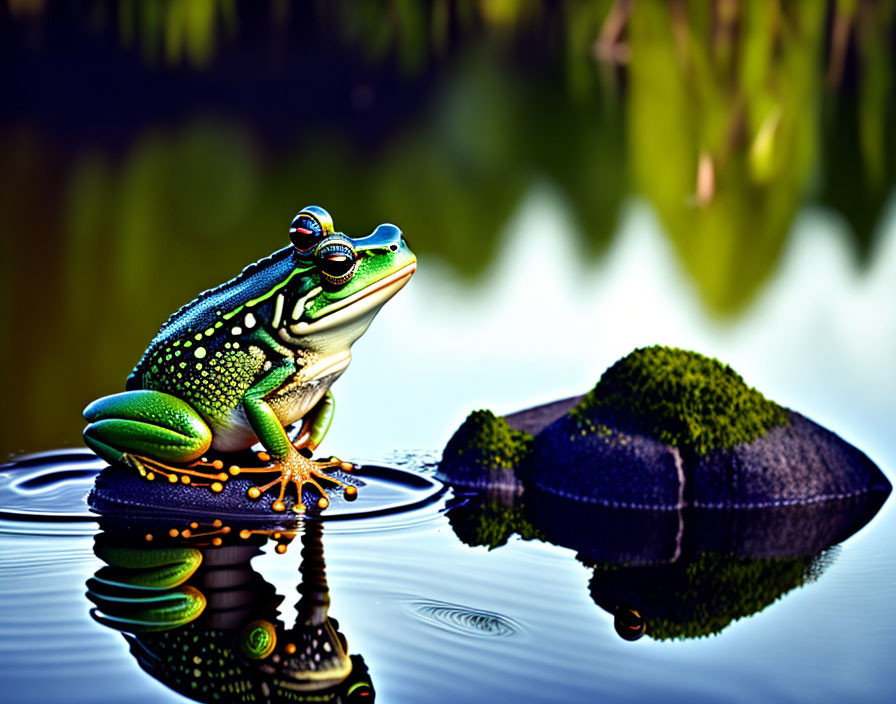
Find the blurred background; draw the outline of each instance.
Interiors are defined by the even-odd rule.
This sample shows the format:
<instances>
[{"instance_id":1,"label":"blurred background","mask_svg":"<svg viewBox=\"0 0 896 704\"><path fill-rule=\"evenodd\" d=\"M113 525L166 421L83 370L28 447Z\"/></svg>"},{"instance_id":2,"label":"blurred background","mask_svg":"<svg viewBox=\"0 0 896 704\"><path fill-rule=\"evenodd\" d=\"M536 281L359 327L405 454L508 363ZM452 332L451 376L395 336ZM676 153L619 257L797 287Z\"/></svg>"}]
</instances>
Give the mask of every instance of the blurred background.
<instances>
[{"instance_id":1,"label":"blurred background","mask_svg":"<svg viewBox=\"0 0 896 704\"><path fill-rule=\"evenodd\" d=\"M639 344L677 344L721 357L771 397L830 424L856 442L896 460L889 436L896 386L896 229L892 196L896 152L893 77L894 3L589 0L321 0L317 2L210 0L79 1L3 0L0 11L0 384L7 396L0 417L0 457L80 443L81 407L99 395L116 392L167 315L197 294L286 243L289 220L306 204L317 203L332 212L338 229L359 236L386 220L400 225L421 263L414 280L384 311L355 349L355 362L335 388L338 409L330 451L373 456L400 447L439 448L471 407L487 406L503 412L587 390L607 365Z\"/></svg>"}]
</instances>

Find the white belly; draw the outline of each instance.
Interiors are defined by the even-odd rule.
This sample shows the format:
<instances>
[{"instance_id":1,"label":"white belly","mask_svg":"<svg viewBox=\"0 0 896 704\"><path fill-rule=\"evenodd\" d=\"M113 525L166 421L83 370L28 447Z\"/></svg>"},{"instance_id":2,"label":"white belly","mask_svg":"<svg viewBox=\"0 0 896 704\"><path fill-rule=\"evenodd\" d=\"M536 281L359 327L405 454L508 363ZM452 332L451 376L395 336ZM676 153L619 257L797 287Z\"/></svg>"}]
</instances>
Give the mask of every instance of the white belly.
<instances>
[{"instance_id":1,"label":"white belly","mask_svg":"<svg viewBox=\"0 0 896 704\"><path fill-rule=\"evenodd\" d=\"M282 425L287 426L301 420L323 397L330 386L342 372L341 370L318 379L314 379L297 384L271 396L266 399ZM212 449L221 452L234 452L248 449L259 441L246 416L241 405L223 419L209 422L213 434Z\"/></svg>"},{"instance_id":2,"label":"white belly","mask_svg":"<svg viewBox=\"0 0 896 704\"><path fill-rule=\"evenodd\" d=\"M223 419L209 422L213 437L211 446L213 450L221 452L234 452L247 449L259 441L249 423L242 407L238 407Z\"/></svg>"}]
</instances>

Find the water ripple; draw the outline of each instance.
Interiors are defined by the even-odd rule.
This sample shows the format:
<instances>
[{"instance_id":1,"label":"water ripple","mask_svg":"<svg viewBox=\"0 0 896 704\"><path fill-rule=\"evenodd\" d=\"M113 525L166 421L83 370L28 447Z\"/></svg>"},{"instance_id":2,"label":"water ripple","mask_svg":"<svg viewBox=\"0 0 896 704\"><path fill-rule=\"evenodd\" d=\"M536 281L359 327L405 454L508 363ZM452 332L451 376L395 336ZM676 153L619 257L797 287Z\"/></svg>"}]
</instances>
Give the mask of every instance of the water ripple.
<instances>
[{"instance_id":1,"label":"water ripple","mask_svg":"<svg viewBox=\"0 0 896 704\"><path fill-rule=\"evenodd\" d=\"M88 450L56 451L21 457L12 462L0 465L0 532L30 535L79 535L92 532L97 516L89 510L86 500L96 477L106 465ZM352 473L364 486L356 501L349 504L336 492L331 495L332 507L321 517L329 522L388 517L376 526L380 529L394 527L395 520L387 518L409 512L437 517L428 507L445 493L446 488L434 478L430 455L413 452L397 454L401 466L373 463L357 467ZM419 523L420 514L396 521L399 526Z\"/></svg>"},{"instance_id":2,"label":"water ripple","mask_svg":"<svg viewBox=\"0 0 896 704\"><path fill-rule=\"evenodd\" d=\"M96 476L105 465L93 453L83 450L68 450L47 452L21 457L12 462L0 466L0 519L4 519L0 530L7 533L5 523L19 523L18 531L35 534L60 532L61 524L93 523L97 518L88 509L85 499ZM15 531L17 526L8 526Z\"/></svg>"},{"instance_id":3,"label":"water ripple","mask_svg":"<svg viewBox=\"0 0 896 704\"><path fill-rule=\"evenodd\" d=\"M504 615L445 602L417 600L409 603L409 607L413 615L423 621L442 629L463 635L479 637L510 637L522 632L522 626Z\"/></svg>"}]
</instances>

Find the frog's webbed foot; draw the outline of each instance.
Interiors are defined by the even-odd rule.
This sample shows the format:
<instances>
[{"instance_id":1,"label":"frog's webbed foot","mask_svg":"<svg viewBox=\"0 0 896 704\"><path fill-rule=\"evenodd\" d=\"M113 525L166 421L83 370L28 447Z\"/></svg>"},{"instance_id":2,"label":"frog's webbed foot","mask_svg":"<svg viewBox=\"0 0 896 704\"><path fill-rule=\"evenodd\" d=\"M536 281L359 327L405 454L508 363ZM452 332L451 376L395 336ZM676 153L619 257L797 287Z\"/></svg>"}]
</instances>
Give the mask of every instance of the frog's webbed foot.
<instances>
[{"instance_id":1,"label":"frog's webbed foot","mask_svg":"<svg viewBox=\"0 0 896 704\"><path fill-rule=\"evenodd\" d=\"M296 451L267 467L251 468L238 468L238 474L247 473L269 474L280 473L276 478L264 485L251 487L246 493L250 499L259 499L261 495L279 484L279 495L272 505L272 510L280 512L285 511L284 495L289 485L294 484L297 491L297 502L292 509L297 513L304 513L307 509L302 499L304 484L311 484L318 490L320 497L317 504L320 509L325 509L329 504L325 491L318 480L321 479L342 487L346 500L354 500L357 496L357 488L335 478L324 470L331 469L341 469L348 472L353 465L333 457L323 461L309 459L302 452ZM270 461L270 456L263 452L258 455L262 461Z\"/></svg>"},{"instance_id":2,"label":"frog's webbed foot","mask_svg":"<svg viewBox=\"0 0 896 704\"><path fill-rule=\"evenodd\" d=\"M150 481L154 481L161 476L171 483L180 483L200 487L206 487L217 493L223 491L223 484L233 475L236 468L231 468L230 473L222 471L225 464L220 460L215 460L211 462L202 459L183 467L169 464L144 456L125 452L122 456L122 462L136 469L141 476Z\"/></svg>"},{"instance_id":3,"label":"frog's webbed foot","mask_svg":"<svg viewBox=\"0 0 896 704\"><path fill-rule=\"evenodd\" d=\"M323 480L342 487L346 500L354 500L357 496L357 488L335 478L325 470L341 469L349 472L353 465L333 457L326 460L313 460L306 456L307 450L297 450L281 460L276 460L265 467L245 467L234 465L224 472L224 462L219 459L209 462L204 458L184 466L169 464L143 455L124 453L121 459L123 463L133 468L146 480L153 481L163 478L169 482L207 488L216 493L220 493L228 479L245 473L278 475L265 485L249 487L247 494L250 499L258 499L264 493L279 484L280 488L279 495L272 505L273 511L285 512L285 493L290 484L294 484L297 491L297 502L292 509L297 513L304 513L307 508L302 500L303 486L310 483L318 490L320 497L317 504L320 509L325 509L330 504L325 491L318 480ZM257 457L263 462L271 462L271 456L265 452L260 452Z\"/></svg>"}]
</instances>

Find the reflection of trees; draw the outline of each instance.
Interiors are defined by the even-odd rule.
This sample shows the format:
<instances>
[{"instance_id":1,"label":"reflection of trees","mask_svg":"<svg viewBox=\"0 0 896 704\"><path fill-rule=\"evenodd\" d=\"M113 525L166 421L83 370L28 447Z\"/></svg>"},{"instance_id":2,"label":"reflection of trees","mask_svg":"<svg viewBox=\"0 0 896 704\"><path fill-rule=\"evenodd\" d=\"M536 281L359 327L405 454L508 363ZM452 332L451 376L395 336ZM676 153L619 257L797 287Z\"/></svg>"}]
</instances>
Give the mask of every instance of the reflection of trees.
<instances>
[{"instance_id":1,"label":"reflection of trees","mask_svg":"<svg viewBox=\"0 0 896 704\"><path fill-rule=\"evenodd\" d=\"M322 53L356 65L355 76L369 75L370 66L410 78L428 73L441 80L434 107L416 128L396 125L394 137L379 153L346 146L337 123L330 140L320 138L319 124L305 125L298 114L295 131L315 128L313 146L299 138L299 149L279 148L262 184L266 190L307 194L336 210L345 203L372 220L400 219L422 252L439 254L461 272L484 272L495 253L497 234L533 178L547 179L562 191L592 250L601 251L612 232L619 203L628 192L624 130L628 134L635 188L651 201L710 312L725 314L741 311L771 272L812 178L819 138L818 106L824 72L832 90L842 90L844 101L830 101L824 112L823 201L845 214L866 250L892 179L892 139L886 137L890 51L887 41L895 3L636 2L633 0L543 3L530 0L328 1L298 6L280 2L240 4L232 0L96 3L96 11L83 21L92 31L109 33L151 65L191 66L210 72L218 55L240 42L306 45L313 48L309 55L289 54L298 67ZM61 12L46 4L11 2L8 7L21 23L46 15L47 24ZM243 157L231 166L225 156L214 166L239 177ZM294 93L299 74L284 76L283 93ZM292 165L315 159L315 178ZM621 89L627 96L627 114L616 104ZM369 87L359 86L355 99L364 103Z\"/></svg>"},{"instance_id":2,"label":"reflection of trees","mask_svg":"<svg viewBox=\"0 0 896 704\"><path fill-rule=\"evenodd\" d=\"M742 12L724 15L720 8L697 3L684 5L640 4L631 15L629 38L631 49L629 109L629 132L635 180L655 208L708 309L720 314L741 310L770 272L778 258L809 177L817 139L816 108L823 16L814 5L794 4L779 8L775 3L754 3Z\"/></svg>"},{"instance_id":3,"label":"reflection of trees","mask_svg":"<svg viewBox=\"0 0 896 704\"><path fill-rule=\"evenodd\" d=\"M35 348L17 368L9 344L0 351L3 368L21 370L5 386L22 404L0 431L5 450L47 445L77 433L81 405L99 392L110 392L165 316L197 292L284 243L285 224L298 208L313 201L327 205L344 231L358 234L378 222L395 221L423 257L439 257L461 274L481 277L500 255L499 233L534 181L549 183L578 223L584 252L600 256L613 237L620 204L634 189L649 199L708 310L723 315L741 312L774 269L796 212L820 162L819 200L845 215L865 256L895 177L889 37L895 3L781 3L484 0L238 3L233 0L98 2L83 17L61 3L10 1L4 33L34 39L36 94L53 95L57 65L74 35L90 37L91 49L117 71L113 79L150 93L149 110L119 113L124 124L113 124L121 97L99 94L54 105L50 113L66 116L45 130L9 128L48 106L26 102L22 116L6 105L0 135L0 218L8 235L0 240L0 328L7 339L42 339L52 320L53 344ZM266 75L273 84L262 109L247 99L246 77ZM66 428L42 422L51 403L72 423ZM59 382L60 349L78 377ZM191 87L200 83L220 91L193 98ZM183 116L210 107L222 120ZM80 351L85 337L103 358ZM176 109L165 105L176 82Z\"/></svg>"},{"instance_id":4,"label":"reflection of trees","mask_svg":"<svg viewBox=\"0 0 896 704\"><path fill-rule=\"evenodd\" d=\"M867 262L870 254L874 232L896 179L896 139L892 127L896 110L892 85L892 53L889 42L892 31L896 2L840 3L836 7L832 30L828 83L838 93L827 97L822 114L823 124L821 202L843 215L853 231L861 258Z\"/></svg>"}]
</instances>

